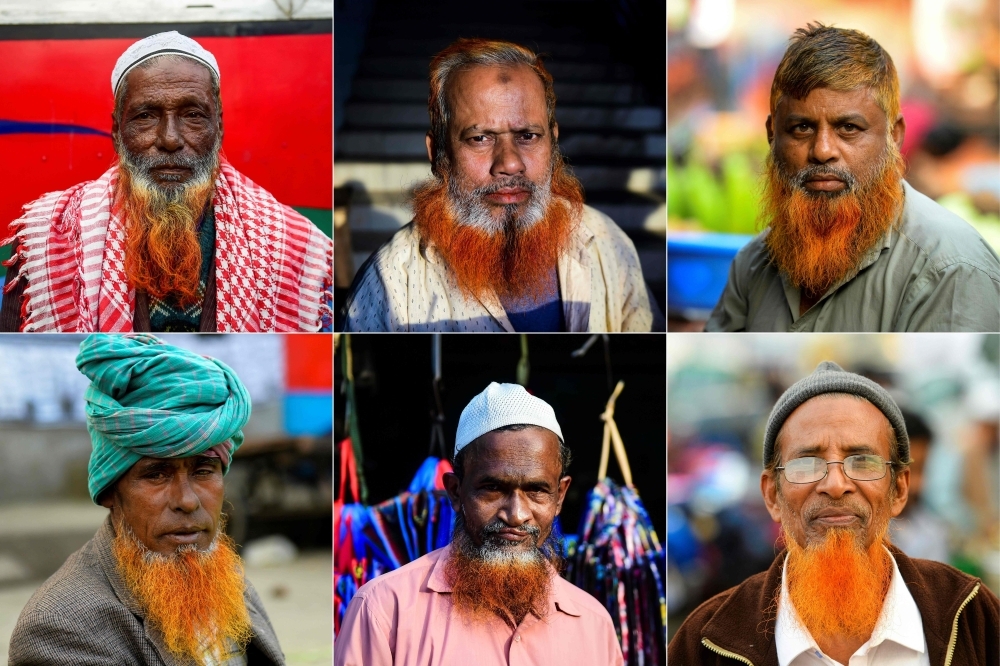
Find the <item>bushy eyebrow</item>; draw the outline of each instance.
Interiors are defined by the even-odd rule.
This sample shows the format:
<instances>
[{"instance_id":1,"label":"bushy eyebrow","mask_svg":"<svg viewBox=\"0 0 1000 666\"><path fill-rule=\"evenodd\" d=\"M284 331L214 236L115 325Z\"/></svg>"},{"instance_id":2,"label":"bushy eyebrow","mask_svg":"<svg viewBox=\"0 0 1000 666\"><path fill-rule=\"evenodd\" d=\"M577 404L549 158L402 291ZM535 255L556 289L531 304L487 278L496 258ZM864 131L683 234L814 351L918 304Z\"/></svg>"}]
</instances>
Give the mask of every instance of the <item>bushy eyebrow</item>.
<instances>
[{"instance_id":1,"label":"bushy eyebrow","mask_svg":"<svg viewBox=\"0 0 1000 666\"><path fill-rule=\"evenodd\" d=\"M144 460L137 463L138 470L140 473L144 473L154 471L172 470L174 465L167 460Z\"/></svg>"},{"instance_id":2,"label":"bushy eyebrow","mask_svg":"<svg viewBox=\"0 0 1000 666\"><path fill-rule=\"evenodd\" d=\"M465 128L460 132L460 136L464 137L468 135L477 135L481 134L496 135L508 133L515 134L530 132L544 135L545 129L542 125L530 124L524 127L512 129L508 131L502 131L497 129L485 128L475 125Z\"/></svg>"},{"instance_id":3,"label":"bushy eyebrow","mask_svg":"<svg viewBox=\"0 0 1000 666\"><path fill-rule=\"evenodd\" d=\"M837 117L832 120L832 124L836 125L851 124L856 124L867 125L871 122L864 116L857 113L849 113ZM785 117L785 125L810 124L816 124L816 119L812 116L808 116L797 113L792 113Z\"/></svg>"},{"instance_id":4,"label":"bushy eyebrow","mask_svg":"<svg viewBox=\"0 0 1000 666\"><path fill-rule=\"evenodd\" d=\"M137 463L139 473L145 473L153 471L170 471L174 469L174 466L170 459L157 459L153 460L144 460ZM221 466L222 462L220 458L202 455L193 456L196 466L208 464Z\"/></svg>"},{"instance_id":5,"label":"bushy eyebrow","mask_svg":"<svg viewBox=\"0 0 1000 666\"><path fill-rule=\"evenodd\" d=\"M880 455L872 446L865 444L856 444L841 447L842 450L849 455L863 454ZM798 449L794 453L792 458L812 456L822 452L829 447L814 445Z\"/></svg>"},{"instance_id":6,"label":"bushy eyebrow","mask_svg":"<svg viewBox=\"0 0 1000 666\"><path fill-rule=\"evenodd\" d=\"M476 480L476 486L491 485L495 485L504 489L510 489L519 488L527 490L540 490L546 492L552 492L552 487L545 479L507 478L503 478L491 475L488 475Z\"/></svg>"}]
</instances>

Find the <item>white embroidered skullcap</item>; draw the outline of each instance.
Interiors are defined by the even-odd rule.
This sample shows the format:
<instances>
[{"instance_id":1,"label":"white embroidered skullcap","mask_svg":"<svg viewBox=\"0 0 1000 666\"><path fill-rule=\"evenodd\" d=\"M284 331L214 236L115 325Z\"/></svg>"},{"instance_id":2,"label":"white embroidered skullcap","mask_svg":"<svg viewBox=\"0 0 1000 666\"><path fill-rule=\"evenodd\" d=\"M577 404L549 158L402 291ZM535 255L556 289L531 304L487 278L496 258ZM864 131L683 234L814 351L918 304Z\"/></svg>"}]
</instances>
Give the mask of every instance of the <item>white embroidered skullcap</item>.
<instances>
[{"instance_id":1,"label":"white embroidered skullcap","mask_svg":"<svg viewBox=\"0 0 1000 666\"><path fill-rule=\"evenodd\" d=\"M119 58L113 70L111 78L112 90L115 94L120 83L129 71L140 64L156 56L171 54L190 58L210 68L215 74L217 80L221 77L216 58L194 40L175 31L170 31L156 34L133 43Z\"/></svg>"},{"instance_id":2,"label":"white embroidered skullcap","mask_svg":"<svg viewBox=\"0 0 1000 666\"><path fill-rule=\"evenodd\" d=\"M522 386L515 384L500 384L492 381L485 390L473 398L463 411L460 417L456 437L455 454L480 436L494 430L508 425L525 424L538 426L553 431L563 443L563 436L552 407L544 401L529 394Z\"/></svg>"}]
</instances>

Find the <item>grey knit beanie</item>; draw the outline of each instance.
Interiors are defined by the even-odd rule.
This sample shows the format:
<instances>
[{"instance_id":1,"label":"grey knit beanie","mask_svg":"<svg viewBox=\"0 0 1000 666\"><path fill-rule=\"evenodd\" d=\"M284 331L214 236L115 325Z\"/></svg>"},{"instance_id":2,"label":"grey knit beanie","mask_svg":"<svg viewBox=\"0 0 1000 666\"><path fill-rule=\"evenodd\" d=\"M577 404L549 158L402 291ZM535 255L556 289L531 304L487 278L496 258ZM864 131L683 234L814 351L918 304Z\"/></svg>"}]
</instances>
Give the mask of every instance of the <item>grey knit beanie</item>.
<instances>
[{"instance_id":1,"label":"grey knit beanie","mask_svg":"<svg viewBox=\"0 0 1000 666\"><path fill-rule=\"evenodd\" d=\"M766 427L763 450L763 464L766 469L773 458L776 438L784 423L794 410L808 400L819 395L830 393L847 393L863 397L880 410L890 422L896 436L896 443L898 455L901 462L909 462L909 440L902 414L890 394L878 384L858 374L845 371L833 361L822 361L813 373L795 383L784 392L771 411Z\"/></svg>"}]
</instances>

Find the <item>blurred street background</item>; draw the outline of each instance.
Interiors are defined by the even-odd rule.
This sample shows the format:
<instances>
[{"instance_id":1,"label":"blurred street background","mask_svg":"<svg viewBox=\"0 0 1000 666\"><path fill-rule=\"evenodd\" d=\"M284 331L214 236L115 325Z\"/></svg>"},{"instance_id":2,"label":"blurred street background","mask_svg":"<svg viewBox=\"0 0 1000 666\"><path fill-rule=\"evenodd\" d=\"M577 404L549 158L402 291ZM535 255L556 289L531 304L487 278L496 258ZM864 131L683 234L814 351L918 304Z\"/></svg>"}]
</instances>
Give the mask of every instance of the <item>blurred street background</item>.
<instances>
[{"instance_id":1,"label":"blurred street background","mask_svg":"<svg viewBox=\"0 0 1000 666\"><path fill-rule=\"evenodd\" d=\"M804 0L792 3L775 0L672 0L668 4L668 241L670 330L699 330L721 293L732 256L758 231L758 173L768 149L765 127L774 72L794 31L812 21L860 30L878 41L891 55L900 78L902 110L907 128L902 151L908 165L907 180L911 185L968 221L1000 251L1000 106L998 102L998 67L1000 59L1000 5L993 0Z\"/></svg>"},{"instance_id":2,"label":"blurred street background","mask_svg":"<svg viewBox=\"0 0 1000 666\"><path fill-rule=\"evenodd\" d=\"M994 592L1000 590L1000 438L1000 335L932 334L920 335L746 334L721 336L674 335L668 337L668 634L671 638L682 621L698 604L767 568L777 554L779 527L768 515L759 488L764 427L775 401L792 383L812 372L821 360L832 360L887 387L904 412L911 441L911 477L908 506L890 525L890 540L910 556L939 560L982 578Z\"/></svg>"},{"instance_id":3,"label":"blurred street background","mask_svg":"<svg viewBox=\"0 0 1000 666\"><path fill-rule=\"evenodd\" d=\"M636 245L644 276L663 311L666 299L665 240L666 235L664 8L662 0L511 0L502 11L470 12L466 1L415 3L402 0L337 0L334 15L335 44L334 109L335 255L337 302L341 300L365 259L412 218L407 201L410 189L431 177L424 137L430 126L427 111L429 65L433 56L461 36L510 40L540 53L554 81L560 147L567 162L585 187L586 203L609 215Z\"/></svg>"},{"instance_id":4,"label":"blurred street background","mask_svg":"<svg viewBox=\"0 0 1000 666\"><path fill-rule=\"evenodd\" d=\"M236 540L246 564L247 576L259 592L290 665L329 664L331 659L332 513L332 342L329 335L166 335L158 336L166 342L218 359L230 366L246 385L252 400L252 417L244 431L247 440L236 453L226 481L227 532ZM0 663L6 663L10 636L22 608L36 588L92 537L109 512L91 502L87 493L87 467L91 446L85 423L84 392L89 382L73 364L83 335L32 336L0 335L0 453Z\"/></svg>"}]
</instances>

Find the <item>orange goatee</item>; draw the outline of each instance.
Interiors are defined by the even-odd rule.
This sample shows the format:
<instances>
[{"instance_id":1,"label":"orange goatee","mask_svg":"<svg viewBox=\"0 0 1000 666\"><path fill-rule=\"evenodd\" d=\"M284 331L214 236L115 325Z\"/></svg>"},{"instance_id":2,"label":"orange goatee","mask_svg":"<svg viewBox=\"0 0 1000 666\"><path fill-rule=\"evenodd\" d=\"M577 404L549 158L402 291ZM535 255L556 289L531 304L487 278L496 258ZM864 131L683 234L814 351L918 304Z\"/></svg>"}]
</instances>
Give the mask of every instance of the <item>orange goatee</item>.
<instances>
[{"instance_id":1,"label":"orange goatee","mask_svg":"<svg viewBox=\"0 0 1000 666\"><path fill-rule=\"evenodd\" d=\"M451 599L459 613L477 622L486 622L498 617L511 627L516 627L529 614L544 618L554 572L542 551L536 547L528 551L520 551L495 545L476 546L465 528L464 520L458 518L453 536L453 550L445 565L445 575L452 586Z\"/></svg>"},{"instance_id":2,"label":"orange goatee","mask_svg":"<svg viewBox=\"0 0 1000 666\"><path fill-rule=\"evenodd\" d=\"M210 178L186 186L178 197L164 191L143 179L135 177L127 166L122 163L119 173L115 196L115 213L124 221L126 242L125 253L125 270L130 286L159 299L171 296L182 306L190 306L200 299L199 287L201 266L201 254L196 225L212 195L217 167Z\"/></svg>"},{"instance_id":3,"label":"orange goatee","mask_svg":"<svg viewBox=\"0 0 1000 666\"><path fill-rule=\"evenodd\" d=\"M185 546L169 556L153 553L138 542L129 529L119 526L112 547L118 570L127 587L145 611L148 621L159 631L168 650L183 662L205 663L207 656L220 663L235 649L244 649L252 635L251 622L244 598L245 587L242 564L231 539L220 532L207 552Z\"/></svg>"},{"instance_id":4,"label":"orange goatee","mask_svg":"<svg viewBox=\"0 0 1000 666\"><path fill-rule=\"evenodd\" d=\"M482 298L492 291L501 297L519 298L523 297L540 298L546 290L547 281L582 211L583 192L579 182L565 167L558 155L553 162L550 197L540 220L528 225L514 218L501 229L488 229L456 219L449 189L450 174L421 186L414 192L413 204L415 225L423 241L432 243L456 276L460 288L470 296Z\"/></svg>"},{"instance_id":5,"label":"orange goatee","mask_svg":"<svg viewBox=\"0 0 1000 666\"><path fill-rule=\"evenodd\" d=\"M834 196L809 193L795 182L796 177L785 174L770 153L767 158L762 201L763 217L768 223L769 230L765 240L771 259L793 284L813 296L818 297L858 267L863 257L878 241L897 219L903 203L902 177L903 161L894 145L887 150L885 158L868 178L856 182L849 191ZM813 165L810 170L835 173L851 179L850 172Z\"/></svg>"},{"instance_id":6,"label":"orange goatee","mask_svg":"<svg viewBox=\"0 0 1000 666\"><path fill-rule=\"evenodd\" d=\"M882 528L881 535L868 548L860 544L854 532L842 529L829 529L821 542L802 548L787 531L784 537L789 553L786 573L789 598L801 622L821 647L827 638L846 636L866 641L875 629L893 573L892 562L884 547L886 529Z\"/></svg>"}]
</instances>

